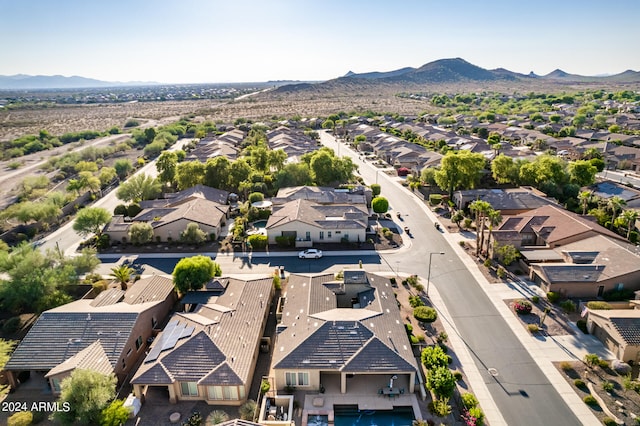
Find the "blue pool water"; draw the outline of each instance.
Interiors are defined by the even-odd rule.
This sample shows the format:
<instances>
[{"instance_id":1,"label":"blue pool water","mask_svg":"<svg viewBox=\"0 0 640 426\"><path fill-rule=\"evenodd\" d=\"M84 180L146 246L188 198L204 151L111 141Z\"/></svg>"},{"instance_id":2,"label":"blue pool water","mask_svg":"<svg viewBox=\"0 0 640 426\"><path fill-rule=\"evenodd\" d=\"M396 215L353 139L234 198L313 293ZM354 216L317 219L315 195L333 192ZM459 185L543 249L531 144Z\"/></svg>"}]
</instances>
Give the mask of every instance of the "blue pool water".
<instances>
[{"instance_id":1,"label":"blue pool water","mask_svg":"<svg viewBox=\"0 0 640 426\"><path fill-rule=\"evenodd\" d=\"M414 419L413 410L409 407L397 407L393 410L358 410L357 406L334 406L334 414L335 426L411 426Z\"/></svg>"},{"instance_id":2,"label":"blue pool water","mask_svg":"<svg viewBox=\"0 0 640 426\"><path fill-rule=\"evenodd\" d=\"M267 221L265 220L260 220L258 221L254 221L252 225L256 228L265 228L267 223Z\"/></svg>"}]
</instances>

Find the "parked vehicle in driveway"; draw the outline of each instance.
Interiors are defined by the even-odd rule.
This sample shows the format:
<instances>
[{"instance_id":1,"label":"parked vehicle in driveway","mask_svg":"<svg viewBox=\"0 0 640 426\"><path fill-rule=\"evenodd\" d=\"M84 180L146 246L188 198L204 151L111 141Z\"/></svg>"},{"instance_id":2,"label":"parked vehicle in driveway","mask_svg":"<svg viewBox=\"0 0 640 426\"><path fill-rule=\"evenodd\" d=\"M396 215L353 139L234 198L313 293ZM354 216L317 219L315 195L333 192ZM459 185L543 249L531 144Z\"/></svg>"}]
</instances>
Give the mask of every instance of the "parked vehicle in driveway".
<instances>
[{"instance_id":1,"label":"parked vehicle in driveway","mask_svg":"<svg viewBox=\"0 0 640 426\"><path fill-rule=\"evenodd\" d=\"M299 252L298 257L301 259L318 259L322 257L322 251L317 249L306 249L306 250Z\"/></svg>"}]
</instances>

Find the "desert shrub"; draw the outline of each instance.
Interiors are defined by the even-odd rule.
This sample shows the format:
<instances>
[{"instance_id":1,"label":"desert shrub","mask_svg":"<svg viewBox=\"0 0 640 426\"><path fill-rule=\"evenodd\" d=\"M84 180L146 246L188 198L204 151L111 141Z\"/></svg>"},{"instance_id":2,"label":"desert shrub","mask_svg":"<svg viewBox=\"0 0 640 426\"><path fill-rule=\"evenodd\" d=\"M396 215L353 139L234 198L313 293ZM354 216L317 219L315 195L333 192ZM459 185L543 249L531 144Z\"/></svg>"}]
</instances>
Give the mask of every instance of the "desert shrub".
<instances>
[{"instance_id":1,"label":"desert shrub","mask_svg":"<svg viewBox=\"0 0 640 426\"><path fill-rule=\"evenodd\" d=\"M410 306L414 308L420 306L424 306L424 302L422 300L419 296L410 296L409 299Z\"/></svg>"},{"instance_id":2,"label":"desert shrub","mask_svg":"<svg viewBox=\"0 0 640 426\"><path fill-rule=\"evenodd\" d=\"M16 316L10 318L5 321L2 327L3 332L9 334L10 334L14 333L20 329L21 325L21 321L20 317Z\"/></svg>"},{"instance_id":3,"label":"desert shrub","mask_svg":"<svg viewBox=\"0 0 640 426\"><path fill-rule=\"evenodd\" d=\"M121 215L126 216L127 214L127 207L123 204L118 204L114 209L114 215Z\"/></svg>"},{"instance_id":4,"label":"desert shrub","mask_svg":"<svg viewBox=\"0 0 640 426\"><path fill-rule=\"evenodd\" d=\"M637 381L632 379L631 374L632 373L629 373L624 376L623 375L622 382L623 388L626 390L632 390L636 392L640 392L640 382Z\"/></svg>"},{"instance_id":5,"label":"desert shrub","mask_svg":"<svg viewBox=\"0 0 640 426\"><path fill-rule=\"evenodd\" d=\"M415 308L414 309L413 314L415 318L419 321L423 322L430 323L434 322L437 318L437 313L435 309L430 307L424 306L420 306Z\"/></svg>"},{"instance_id":6,"label":"desert shrub","mask_svg":"<svg viewBox=\"0 0 640 426\"><path fill-rule=\"evenodd\" d=\"M579 388L585 388L586 386L585 382L583 380L579 379L575 379L574 381L574 385Z\"/></svg>"},{"instance_id":7,"label":"desert shrub","mask_svg":"<svg viewBox=\"0 0 640 426\"><path fill-rule=\"evenodd\" d=\"M571 300L565 300L559 304L563 311L568 312L566 313L571 313L576 311L576 303Z\"/></svg>"},{"instance_id":8,"label":"desert shrub","mask_svg":"<svg viewBox=\"0 0 640 426\"><path fill-rule=\"evenodd\" d=\"M199 426L201 425L203 420L202 416L198 411L194 411L185 421L182 426Z\"/></svg>"},{"instance_id":9,"label":"desert shrub","mask_svg":"<svg viewBox=\"0 0 640 426\"><path fill-rule=\"evenodd\" d=\"M20 411L11 415L7 420L7 426L27 426L32 424L33 420L33 413L29 411Z\"/></svg>"},{"instance_id":10,"label":"desert shrub","mask_svg":"<svg viewBox=\"0 0 640 426\"><path fill-rule=\"evenodd\" d=\"M523 315L531 313L532 308L532 304L528 301L523 299L521 299L514 302L514 308L515 312L521 315Z\"/></svg>"},{"instance_id":11,"label":"desert shrub","mask_svg":"<svg viewBox=\"0 0 640 426\"><path fill-rule=\"evenodd\" d=\"M255 234L248 237L247 240L251 247L257 249L263 249L267 246L268 242L268 238L267 236L258 234Z\"/></svg>"},{"instance_id":12,"label":"desert shrub","mask_svg":"<svg viewBox=\"0 0 640 426\"><path fill-rule=\"evenodd\" d=\"M500 267L499 267L496 272L497 276L502 279L503 278L506 276L506 270L504 268Z\"/></svg>"},{"instance_id":13,"label":"desert shrub","mask_svg":"<svg viewBox=\"0 0 640 426\"><path fill-rule=\"evenodd\" d=\"M607 380L605 380L601 383L602 389L606 392L611 392L613 391L615 387L614 383Z\"/></svg>"},{"instance_id":14,"label":"desert shrub","mask_svg":"<svg viewBox=\"0 0 640 426\"><path fill-rule=\"evenodd\" d=\"M410 342L413 346L414 345L418 344L419 342L418 338L414 335L412 334L409 336Z\"/></svg>"},{"instance_id":15,"label":"desert shrub","mask_svg":"<svg viewBox=\"0 0 640 426\"><path fill-rule=\"evenodd\" d=\"M446 332L442 331L443 332L440 332L436 338L438 344L441 345L448 341L448 335Z\"/></svg>"},{"instance_id":16,"label":"desert shrub","mask_svg":"<svg viewBox=\"0 0 640 426\"><path fill-rule=\"evenodd\" d=\"M454 372L453 370L453 375L456 381L460 381L461 380L463 376L461 372L457 370L455 370Z\"/></svg>"},{"instance_id":17,"label":"desert shrub","mask_svg":"<svg viewBox=\"0 0 640 426\"><path fill-rule=\"evenodd\" d=\"M488 268L488 266L489 268L492 264L491 260L487 258L483 263L484 266Z\"/></svg>"},{"instance_id":18,"label":"desert shrub","mask_svg":"<svg viewBox=\"0 0 640 426\"><path fill-rule=\"evenodd\" d=\"M475 425L478 426L482 426L484 423L484 417L485 417L484 413L480 407L476 406L469 409L468 412L474 419L475 417Z\"/></svg>"},{"instance_id":19,"label":"desert shrub","mask_svg":"<svg viewBox=\"0 0 640 426\"><path fill-rule=\"evenodd\" d=\"M539 303L539 296L535 295L531 297L532 304L533 303L537 303L535 304Z\"/></svg>"},{"instance_id":20,"label":"desert shrub","mask_svg":"<svg viewBox=\"0 0 640 426\"><path fill-rule=\"evenodd\" d=\"M465 218L463 222L463 227L466 229L470 228L472 223L472 219L470 218Z\"/></svg>"},{"instance_id":21,"label":"desert shrub","mask_svg":"<svg viewBox=\"0 0 640 426\"><path fill-rule=\"evenodd\" d=\"M550 303L555 303L560 299L560 295L559 293L550 291L551 292L547 292L547 298Z\"/></svg>"},{"instance_id":22,"label":"desert shrub","mask_svg":"<svg viewBox=\"0 0 640 426\"><path fill-rule=\"evenodd\" d=\"M261 383L260 389L263 394L269 392L271 386L268 380L263 380Z\"/></svg>"},{"instance_id":23,"label":"desert shrub","mask_svg":"<svg viewBox=\"0 0 640 426\"><path fill-rule=\"evenodd\" d=\"M599 405L596 399L591 395L587 395L583 398L583 402L590 406L597 406Z\"/></svg>"},{"instance_id":24,"label":"desert shrub","mask_svg":"<svg viewBox=\"0 0 640 426\"><path fill-rule=\"evenodd\" d=\"M442 201L442 195L440 194L430 194L429 197L429 201L430 205L434 206L440 204Z\"/></svg>"},{"instance_id":25,"label":"desert shrub","mask_svg":"<svg viewBox=\"0 0 640 426\"><path fill-rule=\"evenodd\" d=\"M528 324L527 327L528 331L533 334L539 332L540 330L539 326L536 324Z\"/></svg>"},{"instance_id":26,"label":"desert shrub","mask_svg":"<svg viewBox=\"0 0 640 426\"><path fill-rule=\"evenodd\" d=\"M621 301L626 300L633 299L634 294L633 290L629 289L622 289L620 290L611 290L604 293L601 297L606 301Z\"/></svg>"},{"instance_id":27,"label":"desert shrub","mask_svg":"<svg viewBox=\"0 0 640 426\"><path fill-rule=\"evenodd\" d=\"M413 332L413 326L411 324L407 323L405 325L404 323L406 333L409 335L411 335Z\"/></svg>"},{"instance_id":28,"label":"desert shrub","mask_svg":"<svg viewBox=\"0 0 640 426\"><path fill-rule=\"evenodd\" d=\"M586 304L588 309L597 310L608 310L612 309L612 307L609 303L600 301L590 301Z\"/></svg>"},{"instance_id":29,"label":"desert shrub","mask_svg":"<svg viewBox=\"0 0 640 426\"><path fill-rule=\"evenodd\" d=\"M611 418L607 417L604 417L602 421L605 426L617 426L617 424L615 420Z\"/></svg>"},{"instance_id":30,"label":"desert shrub","mask_svg":"<svg viewBox=\"0 0 640 426\"><path fill-rule=\"evenodd\" d=\"M429 403L428 407L430 412L436 416L440 417L444 417L448 416L451 412L452 407L448 403L448 397L443 399L437 399Z\"/></svg>"},{"instance_id":31,"label":"desert shrub","mask_svg":"<svg viewBox=\"0 0 640 426\"><path fill-rule=\"evenodd\" d=\"M586 321L581 319L576 322L576 326L585 334L588 334L587 323Z\"/></svg>"},{"instance_id":32,"label":"desert shrub","mask_svg":"<svg viewBox=\"0 0 640 426\"><path fill-rule=\"evenodd\" d=\"M422 350L421 355L421 361L427 369L432 369L438 367L443 367L447 366L449 362L448 359L449 357L443 350L440 346L429 346Z\"/></svg>"},{"instance_id":33,"label":"desert shrub","mask_svg":"<svg viewBox=\"0 0 640 426\"><path fill-rule=\"evenodd\" d=\"M225 422L229 420L229 416L225 411L219 410L214 410L207 416L206 423L207 426L211 426L219 424Z\"/></svg>"},{"instance_id":34,"label":"desert shrub","mask_svg":"<svg viewBox=\"0 0 640 426\"><path fill-rule=\"evenodd\" d=\"M474 394L470 393L465 393L461 395L461 398L463 403L466 408L472 408L478 405L479 403L477 399Z\"/></svg>"},{"instance_id":35,"label":"desert shrub","mask_svg":"<svg viewBox=\"0 0 640 426\"><path fill-rule=\"evenodd\" d=\"M569 371L573 369L572 363L567 361L564 361L560 363L560 366L561 370L566 371L564 372Z\"/></svg>"},{"instance_id":36,"label":"desert shrub","mask_svg":"<svg viewBox=\"0 0 640 426\"><path fill-rule=\"evenodd\" d=\"M254 414L256 410L256 402L253 400L249 399L245 403L241 405L239 409L240 417L243 420L253 420L254 418Z\"/></svg>"},{"instance_id":37,"label":"desert shrub","mask_svg":"<svg viewBox=\"0 0 640 426\"><path fill-rule=\"evenodd\" d=\"M294 245L295 239L294 237L284 236L276 236L275 238L276 244L280 247L291 247Z\"/></svg>"},{"instance_id":38,"label":"desert shrub","mask_svg":"<svg viewBox=\"0 0 640 426\"><path fill-rule=\"evenodd\" d=\"M586 354L584 357L584 361L588 366L592 367L599 366L601 361L599 356L597 354L589 353L591 354Z\"/></svg>"},{"instance_id":39,"label":"desert shrub","mask_svg":"<svg viewBox=\"0 0 640 426\"><path fill-rule=\"evenodd\" d=\"M132 127L136 127L140 125L139 121L138 121L134 119L130 119L126 121L123 127L126 128Z\"/></svg>"}]
</instances>

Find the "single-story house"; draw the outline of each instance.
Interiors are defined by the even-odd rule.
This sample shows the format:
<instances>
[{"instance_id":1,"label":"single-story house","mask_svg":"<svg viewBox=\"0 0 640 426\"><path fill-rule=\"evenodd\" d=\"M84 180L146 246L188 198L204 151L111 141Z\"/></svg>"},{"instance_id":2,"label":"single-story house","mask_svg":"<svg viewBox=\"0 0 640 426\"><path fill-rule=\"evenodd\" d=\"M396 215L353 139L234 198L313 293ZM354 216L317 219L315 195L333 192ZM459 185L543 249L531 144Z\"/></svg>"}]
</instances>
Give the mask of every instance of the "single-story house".
<instances>
[{"instance_id":1,"label":"single-story house","mask_svg":"<svg viewBox=\"0 0 640 426\"><path fill-rule=\"evenodd\" d=\"M545 292L552 291L562 294L567 297L601 297L605 292L624 289L640 290L640 256L634 251L621 242L602 235L595 235L584 239L552 248L544 249L522 250L521 253L524 259L529 265L529 273L530 279L539 285Z\"/></svg>"},{"instance_id":2,"label":"single-story house","mask_svg":"<svg viewBox=\"0 0 640 426\"><path fill-rule=\"evenodd\" d=\"M503 216L509 216L527 212L549 204L557 204L554 200L547 198L545 194L533 188L527 187L519 187L521 188L501 189L475 189L458 191L454 192L453 199L457 209L462 210L467 208L473 201L480 200L488 202L494 210L499 210Z\"/></svg>"},{"instance_id":3,"label":"single-story house","mask_svg":"<svg viewBox=\"0 0 640 426\"><path fill-rule=\"evenodd\" d=\"M506 245L513 245L517 250L545 247L552 248L561 246L597 235L604 235L615 240L626 242L625 238L599 225L592 218L578 215L552 203L526 212L511 216L503 216L503 222L492 231L493 238L491 252L492 254L495 244Z\"/></svg>"},{"instance_id":4,"label":"single-story house","mask_svg":"<svg viewBox=\"0 0 640 426\"><path fill-rule=\"evenodd\" d=\"M90 369L107 374L114 373L120 383L128 376L140 357L144 354L155 327L165 319L177 299L171 277L153 276L138 281L125 291L118 287L103 291L94 299L81 299L43 312L13 353L5 366L10 385L15 388L19 385L19 377L29 374L43 376L48 380L51 390L59 394L61 381L77 368Z\"/></svg>"},{"instance_id":5,"label":"single-story house","mask_svg":"<svg viewBox=\"0 0 640 426\"><path fill-rule=\"evenodd\" d=\"M207 235L218 237L229 216L230 207L226 203L230 193L202 185L198 185L192 188L171 195L164 199L141 202L142 211L132 219L119 215L114 215L110 223L105 226L103 232L108 235L112 241L126 241L129 237L129 229L132 224L138 222L149 223L153 228L155 238L162 241L179 240L182 233L190 223L196 223Z\"/></svg>"},{"instance_id":6,"label":"single-story house","mask_svg":"<svg viewBox=\"0 0 640 426\"><path fill-rule=\"evenodd\" d=\"M131 380L136 396L143 399L151 387L167 389L170 403L181 401L204 401L209 404L224 405L241 405L248 398L260 345L267 319L273 291L272 277L244 281L236 278L219 278L204 290L188 293L185 298L197 293L187 305L188 311L175 313L163 331L155 340L146 357ZM201 294L205 303L196 303Z\"/></svg>"},{"instance_id":7,"label":"single-story house","mask_svg":"<svg viewBox=\"0 0 640 426\"><path fill-rule=\"evenodd\" d=\"M402 392L412 393L420 388L419 367L413 354L393 292L390 279L359 270L344 270L344 281L336 281L333 274L309 276L291 274L286 294L279 303L277 315L282 317L276 328L276 337L272 362L273 380L278 391L293 388L312 392L324 389L328 392L337 393L362 392L363 387L376 396L390 381Z\"/></svg>"},{"instance_id":8,"label":"single-story house","mask_svg":"<svg viewBox=\"0 0 640 426\"><path fill-rule=\"evenodd\" d=\"M619 360L632 364L637 364L640 360L640 310L636 309L613 309L609 310L588 310L587 327L588 331L602 342L606 348L610 350Z\"/></svg>"},{"instance_id":9,"label":"single-story house","mask_svg":"<svg viewBox=\"0 0 640 426\"><path fill-rule=\"evenodd\" d=\"M277 237L290 237L295 240L298 246L307 246L314 243L353 242L364 242L366 238L366 231L368 224L368 208L364 205L340 204L322 204L304 199L297 199L281 205L273 205L273 211L267 222L266 227L269 243L275 245Z\"/></svg>"}]
</instances>

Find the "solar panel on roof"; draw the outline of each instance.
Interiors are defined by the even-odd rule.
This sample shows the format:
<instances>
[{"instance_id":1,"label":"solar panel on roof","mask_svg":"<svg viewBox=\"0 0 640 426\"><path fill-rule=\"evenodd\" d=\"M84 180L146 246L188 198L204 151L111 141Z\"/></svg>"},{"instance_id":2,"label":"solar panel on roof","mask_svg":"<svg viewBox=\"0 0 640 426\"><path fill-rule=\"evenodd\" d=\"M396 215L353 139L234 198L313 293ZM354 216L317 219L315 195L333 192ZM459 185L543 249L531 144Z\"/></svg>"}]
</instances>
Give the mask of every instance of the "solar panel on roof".
<instances>
[{"instance_id":1,"label":"solar panel on roof","mask_svg":"<svg viewBox=\"0 0 640 426\"><path fill-rule=\"evenodd\" d=\"M178 323L175 327L174 326L167 335L167 337L164 341L163 345L162 350L172 349L175 345L186 325ZM167 333L167 331L164 332Z\"/></svg>"},{"instance_id":2,"label":"solar panel on roof","mask_svg":"<svg viewBox=\"0 0 640 426\"><path fill-rule=\"evenodd\" d=\"M144 363L152 362L156 360L163 349L165 341L168 335L170 335L174 328L178 325L178 321L173 320L168 323L163 332L156 342L156 343L150 351L146 358L145 357Z\"/></svg>"}]
</instances>

